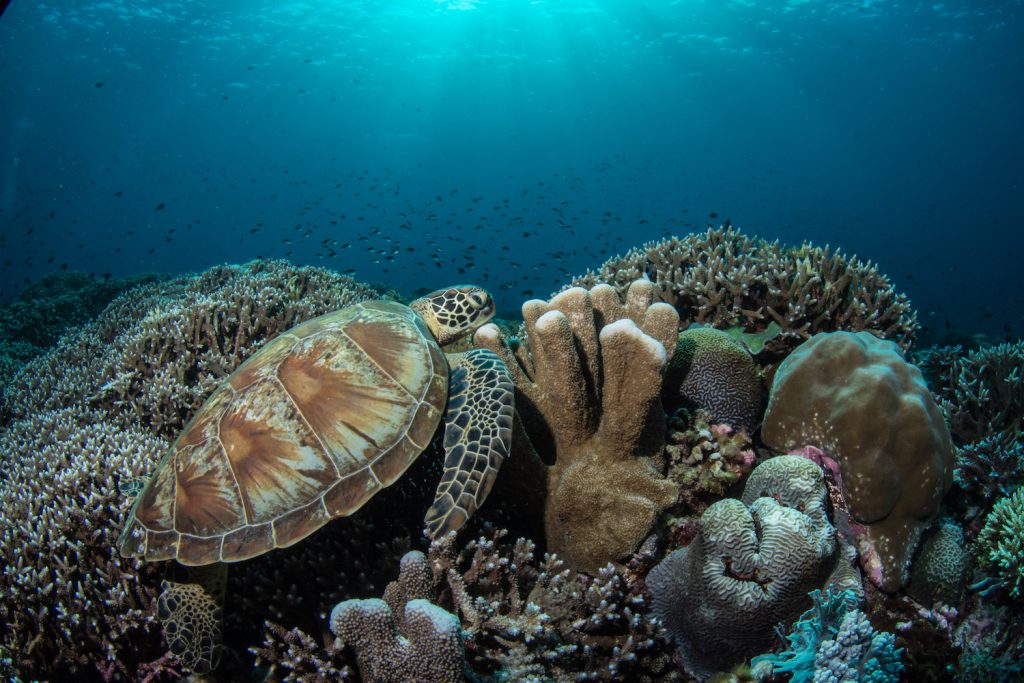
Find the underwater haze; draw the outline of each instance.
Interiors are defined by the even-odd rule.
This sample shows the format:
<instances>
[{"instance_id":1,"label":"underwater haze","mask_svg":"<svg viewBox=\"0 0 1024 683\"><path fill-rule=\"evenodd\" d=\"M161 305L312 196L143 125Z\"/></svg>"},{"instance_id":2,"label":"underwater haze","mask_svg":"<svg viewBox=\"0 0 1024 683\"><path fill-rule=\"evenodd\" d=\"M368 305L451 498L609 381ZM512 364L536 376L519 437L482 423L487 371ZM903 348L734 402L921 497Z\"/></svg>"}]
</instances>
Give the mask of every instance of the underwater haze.
<instances>
[{"instance_id":1,"label":"underwater haze","mask_svg":"<svg viewBox=\"0 0 1024 683\"><path fill-rule=\"evenodd\" d=\"M1024 70L1021 2L964 0L945 2L774 0L433 0L263 2L12 1L0 22L0 300L16 296L27 283L63 268L117 276L150 271L179 273L266 256L330 268L410 293L463 280L489 287L498 298L499 314L514 317L523 299L550 294L581 272L644 242L728 223L746 232L796 245L807 239L876 262L913 301L928 335L984 333L997 340L1024 335L1024 280L1020 273L1024 211Z\"/></svg>"}]
</instances>

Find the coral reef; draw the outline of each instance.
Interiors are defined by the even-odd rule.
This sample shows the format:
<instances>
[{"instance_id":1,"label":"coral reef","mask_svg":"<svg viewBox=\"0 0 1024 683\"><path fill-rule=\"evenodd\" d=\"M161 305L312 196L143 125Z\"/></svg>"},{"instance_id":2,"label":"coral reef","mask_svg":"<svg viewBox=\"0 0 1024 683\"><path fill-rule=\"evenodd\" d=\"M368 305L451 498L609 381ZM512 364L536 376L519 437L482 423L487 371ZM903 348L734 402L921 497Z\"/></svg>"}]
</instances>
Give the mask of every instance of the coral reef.
<instances>
[{"instance_id":1,"label":"coral reef","mask_svg":"<svg viewBox=\"0 0 1024 683\"><path fill-rule=\"evenodd\" d=\"M63 334L95 317L114 297L127 289L159 281L160 277L151 273L120 279L79 272L70 271L50 274L29 285L12 301L0 307L0 387L6 385L21 366L56 343Z\"/></svg>"},{"instance_id":2,"label":"coral reef","mask_svg":"<svg viewBox=\"0 0 1024 683\"><path fill-rule=\"evenodd\" d=\"M812 607L797 620L787 638L790 646L784 653L759 656L754 660L771 662L775 674L790 673L792 683L839 683L843 681L870 681L874 683L897 683L903 668L901 657L902 651L896 648L894 635L875 631L865 614L856 608L857 599L851 591L834 592L830 589L825 591L817 590L811 592Z\"/></svg>"},{"instance_id":3,"label":"coral reef","mask_svg":"<svg viewBox=\"0 0 1024 683\"><path fill-rule=\"evenodd\" d=\"M665 373L662 394L666 409L670 411L679 405L707 410L715 420L752 434L760 422L765 399L760 370L744 345L725 332L708 327L697 327L679 332L676 348Z\"/></svg>"},{"instance_id":4,"label":"coral reef","mask_svg":"<svg viewBox=\"0 0 1024 683\"><path fill-rule=\"evenodd\" d=\"M840 465L843 493L854 522L864 526L859 539L860 558L869 578L886 591L894 592L907 582L910 561L922 532L937 513L940 502L952 483L953 454L949 431L917 368L905 361L897 345L865 333L834 332L816 335L796 349L777 369L762 429L763 442L777 450L788 451L810 445L821 449Z\"/></svg>"},{"instance_id":5,"label":"coral reef","mask_svg":"<svg viewBox=\"0 0 1024 683\"><path fill-rule=\"evenodd\" d=\"M714 422L706 411L698 410L691 415L686 409L679 409L669 420L665 451L668 466L667 477L678 484L680 504L691 511L701 513L714 500L720 498L734 485L753 470L756 458L750 437L743 431L736 431L728 425Z\"/></svg>"},{"instance_id":6,"label":"coral reef","mask_svg":"<svg viewBox=\"0 0 1024 683\"><path fill-rule=\"evenodd\" d=\"M413 599L403 606L400 632L396 617L387 603L380 599L348 600L338 604L330 614L331 631L355 650L361 676L366 683L382 683L394 681L421 681L425 683L457 683L461 681L465 658L458 618L425 599Z\"/></svg>"},{"instance_id":7,"label":"coral reef","mask_svg":"<svg viewBox=\"0 0 1024 683\"><path fill-rule=\"evenodd\" d=\"M1007 442L1024 437L1024 341L984 347L965 353L958 347L947 347L933 351L926 360L927 375L940 407L949 422L952 435L961 443L973 443L996 434L1002 434Z\"/></svg>"},{"instance_id":8,"label":"coral reef","mask_svg":"<svg viewBox=\"0 0 1024 683\"><path fill-rule=\"evenodd\" d=\"M410 605L436 615L444 628L446 646L454 654L451 625L457 617L469 680L638 680L676 680L671 659L656 623L646 615L647 605L638 579L608 565L593 578L572 571L552 554L537 562L532 541L521 538L509 543L505 530L495 530L460 547L452 533L433 542L426 555L414 550L403 556L398 578L386 587L383 599L344 601L333 612L332 627L351 648L327 638L322 645L302 631L268 624L264 647L254 649L260 663L269 664L286 679L320 683L326 680L316 670L350 673L356 667L364 680L425 680L421 669L437 663L420 661L406 648L391 649L395 635L419 627L408 622ZM408 667L397 673L385 667ZM351 652L359 653L354 667ZM454 657L442 658L451 666ZM395 656L400 661L383 661Z\"/></svg>"},{"instance_id":9,"label":"coral reef","mask_svg":"<svg viewBox=\"0 0 1024 683\"><path fill-rule=\"evenodd\" d=\"M840 330L868 331L908 348L918 328L917 317L905 295L896 292L888 278L869 262L807 243L795 248L745 235L733 228L720 228L646 244L605 262L599 270L574 279L571 285L590 288L600 283L612 284L621 293L636 279L646 277L656 284L658 299L674 306L685 323L694 322L720 328L743 326L748 332L764 332L773 321L781 327L781 334L766 344L765 351L777 359L815 333Z\"/></svg>"},{"instance_id":10,"label":"coral reef","mask_svg":"<svg viewBox=\"0 0 1024 683\"><path fill-rule=\"evenodd\" d=\"M1024 488L1019 488L1009 496L998 501L990 513L978 537L979 555L979 564L1005 588L1013 598L1024 601Z\"/></svg>"},{"instance_id":11,"label":"coral reef","mask_svg":"<svg viewBox=\"0 0 1024 683\"><path fill-rule=\"evenodd\" d=\"M118 489L146 475L167 448L167 441L221 379L267 338L299 321L376 294L348 278L318 269L292 267L283 262L255 262L246 266L216 268L199 275L136 288L117 297L96 319L63 338L52 350L28 363L18 382L5 388L2 400L5 416L1 438L0 509L5 533L0 538L0 559L15 570L0 575L0 588L6 597L0 606L0 644L10 653L17 671L27 678L110 677L140 678L175 666L165 663L155 611L156 592L167 568L120 558L115 549L116 534L132 501Z\"/></svg>"},{"instance_id":12,"label":"coral reef","mask_svg":"<svg viewBox=\"0 0 1024 683\"><path fill-rule=\"evenodd\" d=\"M984 347L966 352L956 346L934 348L920 354L923 371L950 426L951 433L957 445L954 481L967 493L969 499L987 509L995 499L1009 495L1014 488L1024 483L1024 341Z\"/></svg>"},{"instance_id":13,"label":"coral reef","mask_svg":"<svg viewBox=\"0 0 1024 683\"><path fill-rule=\"evenodd\" d=\"M515 467L533 469L535 473L514 475L525 481L539 481L545 494L544 525L548 547L574 568L594 573L603 565L631 554L650 531L658 515L676 501L677 487L662 475L665 422L659 398L663 370L677 340L678 316L670 306L656 302L653 284L641 281L631 284L622 301L612 286L600 285L590 291L573 287L547 302L532 300L522 305L526 338L515 353L491 324L477 330L474 342L499 354L509 368L517 391L516 406L530 439L514 439Z\"/></svg>"},{"instance_id":14,"label":"coral reef","mask_svg":"<svg viewBox=\"0 0 1024 683\"><path fill-rule=\"evenodd\" d=\"M698 536L689 545L673 552L653 569L647 577L654 610L676 642L685 670L701 679L727 669L770 645L776 623L789 621L805 609L808 590L826 585L837 566L846 558L838 551L835 531L827 516L827 492L821 468L806 458L780 455L756 467L744 487L742 500L724 499L709 506L700 519Z\"/></svg>"},{"instance_id":15,"label":"coral reef","mask_svg":"<svg viewBox=\"0 0 1024 683\"><path fill-rule=\"evenodd\" d=\"M927 607L931 607L940 602L949 605L956 605L960 603L971 567L971 558L966 546L964 533L958 522L950 519L940 521L924 539L913 562L910 581L907 589L910 596Z\"/></svg>"}]
</instances>

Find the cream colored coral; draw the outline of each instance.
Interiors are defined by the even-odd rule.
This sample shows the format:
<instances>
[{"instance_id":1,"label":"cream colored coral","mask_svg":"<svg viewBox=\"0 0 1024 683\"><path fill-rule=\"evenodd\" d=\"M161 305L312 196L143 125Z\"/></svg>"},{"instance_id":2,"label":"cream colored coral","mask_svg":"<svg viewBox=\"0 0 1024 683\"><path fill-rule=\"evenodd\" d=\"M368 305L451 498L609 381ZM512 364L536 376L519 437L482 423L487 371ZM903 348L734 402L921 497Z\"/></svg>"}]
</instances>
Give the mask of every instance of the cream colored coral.
<instances>
[{"instance_id":1,"label":"cream colored coral","mask_svg":"<svg viewBox=\"0 0 1024 683\"><path fill-rule=\"evenodd\" d=\"M676 501L677 487L663 476L664 417L659 398L663 370L675 345L679 316L670 305L655 302L656 292L651 282L636 281L628 289L623 302L612 287L602 284L589 291L574 287L546 302L533 299L522 306L527 341L515 355L500 338L496 326L485 326L476 334L475 343L498 353L509 367L518 393L517 402L531 442L514 444L512 457L526 458L524 451L536 448L550 465L545 470L546 499L544 524L549 548L575 568L591 572L634 551L650 530L658 514Z\"/></svg>"}]
</instances>

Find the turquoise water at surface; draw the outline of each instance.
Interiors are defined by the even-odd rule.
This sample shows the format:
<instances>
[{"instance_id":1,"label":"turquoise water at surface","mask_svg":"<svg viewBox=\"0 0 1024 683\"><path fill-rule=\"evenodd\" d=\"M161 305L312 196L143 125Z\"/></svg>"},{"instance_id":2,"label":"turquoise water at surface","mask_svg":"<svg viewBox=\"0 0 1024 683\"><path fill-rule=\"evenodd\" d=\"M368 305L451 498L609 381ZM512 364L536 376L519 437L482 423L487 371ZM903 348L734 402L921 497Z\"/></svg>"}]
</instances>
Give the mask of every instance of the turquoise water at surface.
<instances>
[{"instance_id":1,"label":"turquoise water at surface","mask_svg":"<svg viewBox=\"0 0 1024 683\"><path fill-rule=\"evenodd\" d=\"M876 262L914 302L927 328L1017 338L1024 332L1024 279L1020 275L1024 93L1021 2L880 2L637 0L396 0L389 2L14 2L0 21L0 299L14 297L26 282L62 268L120 275L153 270L176 273L265 256L334 268L405 292L469 280L494 290L502 314L513 315L524 298L547 295L581 272L648 240L730 222L745 232L791 243L829 243Z\"/></svg>"}]
</instances>

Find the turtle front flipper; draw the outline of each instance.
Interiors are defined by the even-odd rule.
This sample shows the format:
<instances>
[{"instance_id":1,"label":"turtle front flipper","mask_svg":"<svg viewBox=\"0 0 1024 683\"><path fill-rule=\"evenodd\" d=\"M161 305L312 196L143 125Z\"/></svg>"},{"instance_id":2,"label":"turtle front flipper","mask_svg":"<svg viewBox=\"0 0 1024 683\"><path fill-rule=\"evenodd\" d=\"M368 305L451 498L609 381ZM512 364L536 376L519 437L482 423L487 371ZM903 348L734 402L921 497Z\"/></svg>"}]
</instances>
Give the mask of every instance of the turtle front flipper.
<instances>
[{"instance_id":1,"label":"turtle front flipper","mask_svg":"<svg viewBox=\"0 0 1024 683\"><path fill-rule=\"evenodd\" d=\"M163 627L165 639L170 650L193 674L206 674L216 668L221 657L223 633L223 606L228 566L220 562L211 565L186 568L187 582L165 580L162 584L163 591L157 601L157 615Z\"/></svg>"},{"instance_id":2,"label":"turtle front flipper","mask_svg":"<svg viewBox=\"0 0 1024 683\"><path fill-rule=\"evenodd\" d=\"M486 498L502 463L509 453L514 409L514 389L510 373L497 354L485 349L475 349L467 352L449 355L449 386L444 439L445 456L443 476L437 488L434 502L425 516L426 535L434 538L461 527Z\"/></svg>"}]
</instances>

